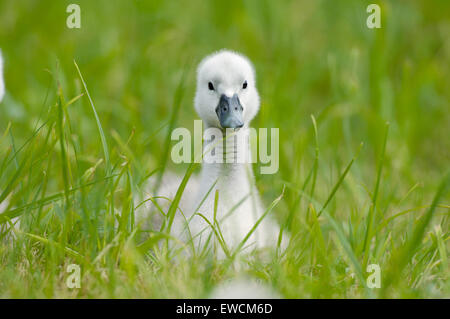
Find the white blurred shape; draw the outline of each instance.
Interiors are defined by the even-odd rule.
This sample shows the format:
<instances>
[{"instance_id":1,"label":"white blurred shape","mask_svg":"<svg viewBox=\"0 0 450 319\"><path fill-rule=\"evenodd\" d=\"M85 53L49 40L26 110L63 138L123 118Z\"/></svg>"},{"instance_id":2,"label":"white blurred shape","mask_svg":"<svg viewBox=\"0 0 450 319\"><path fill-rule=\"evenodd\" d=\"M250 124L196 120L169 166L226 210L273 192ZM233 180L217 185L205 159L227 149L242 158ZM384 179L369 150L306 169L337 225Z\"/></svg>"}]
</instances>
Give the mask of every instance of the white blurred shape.
<instances>
[{"instance_id":1,"label":"white blurred shape","mask_svg":"<svg viewBox=\"0 0 450 319\"><path fill-rule=\"evenodd\" d=\"M266 284L256 282L256 281L248 279L235 279L221 284L214 289L210 296L211 299L280 299L281 297L273 288Z\"/></svg>"}]
</instances>

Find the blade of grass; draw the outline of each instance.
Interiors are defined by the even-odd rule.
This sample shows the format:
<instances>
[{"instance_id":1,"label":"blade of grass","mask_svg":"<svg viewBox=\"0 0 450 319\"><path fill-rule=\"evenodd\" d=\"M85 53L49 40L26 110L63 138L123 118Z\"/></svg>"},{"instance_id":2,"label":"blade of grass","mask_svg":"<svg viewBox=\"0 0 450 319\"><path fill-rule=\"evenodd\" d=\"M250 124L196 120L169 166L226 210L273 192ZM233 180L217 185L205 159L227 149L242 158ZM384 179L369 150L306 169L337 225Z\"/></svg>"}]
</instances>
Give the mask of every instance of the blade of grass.
<instances>
[{"instance_id":1,"label":"blade of grass","mask_svg":"<svg viewBox=\"0 0 450 319\"><path fill-rule=\"evenodd\" d=\"M231 263L247 241L250 237L255 231L259 225L267 215L268 215L284 196L285 187L283 187L282 193L272 202L266 210L259 218L244 238L238 245L229 259L227 264Z\"/></svg>"},{"instance_id":2,"label":"blade of grass","mask_svg":"<svg viewBox=\"0 0 450 319\"><path fill-rule=\"evenodd\" d=\"M175 197L170 206L167 214L168 222L166 230L169 235L173 222L175 215L177 209L183 193L189 179L192 174L197 166L197 163L191 163L188 168L182 180L180 185L177 190Z\"/></svg>"},{"instance_id":3,"label":"blade of grass","mask_svg":"<svg viewBox=\"0 0 450 319\"><path fill-rule=\"evenodd\" d=\"M446 248L442 232L442 229L440 225L435 226L435 231L436 239L437 243L441 261L441 267L444 274L447 270L448 272L448 260L446 250Z\"/></svg>"},{"instance_id":4,"label":"blade of grass","mask_svg":"<svg viewBox=\"0 0 450 319\"><path fill-rule=\"evenodd\" d=\"M315 157L313 165L304 182L302 187L302 191L306 190L307 185L312 176L313 183L311 187L310 198L314 198L315 186L317 177L318 163L319 158L318 135L317 124L314 116L311 113L312 124L313 122L313 128L315 139ZM292 226L292 222L296 209L300 203L302 196L303 192L301 192L295 201L291 209L285 222L280 229L280 230L277 242L277 250L279 250L282 242L283 234L285 230ZM309 213L309 209L308 207L307 216Z\"/></svg>"},{"instance_id":5,"label":"blade of grass","mask_svg":"<svg viewBox=\"0 0 450 319\"><path fill-rule=\"evenodd\" d=\"M54 241L40 236L35 234L23 232L19 232L31 238L43 243L47 245L50 245L56 247L56 248L64 250L66 253L75 258L79 261L84 262L86 261L86 258L78 252L71 248L60 244Z\"/></svg>"},{"instance_id":6,"label":"blade of grass","mask_svg":"<svg viewBox=\"0 0 450 319\"><path fill-rule=\"evenodd\" d=\"M361 149L363 145L363 143L361 143L359 148L356 154L349 163L337 182L333 188L325 203L322 207L317 216L318 217L320 217L323 212L333 197L340 186L351 167L354 162L358 156Z\"/></svg>"},{"instance_id":7,"label":"blade of grass","mask_svg":"<svg viewBox=\"0 0 450 319\"><path fill-rule=\"evenodd\" d=\"M58 87L58 102L57 104L58 114L57 129L58 127L59 142L61 150L61 163L63 179L65 197L67 208L70 209L69 189L71 188L69 184L68 169L69 162L67 157L65 141L64 126L63 122L64 122L63 108L62 93L61 87Z\"/></svg>"},{"instance_id":8,"label":"blade of grass","mask_svg":"<svg viewBox=\"0 0 450 319\"><path fill-rule=\"evenodd\" d=\"M2 203L11 192L17 183L19 182L21 174L23 170L28 162L29 157L25 156L15 173L11 178L8 183L6 187L0 195L0 203Z\"/></svg>"},{"instance_id":9,"label":"blade of grass","mask_svg":"<svg viewBox=\"0 0 450 319\"><path fill-rule=\"evenodd\" d=\"M106 176L109 176L111 173L111 168L109 150L107 142L101 123L95 107L92 99L87 88L87 86L82 75L80 70L75 60L74 59L74 64L76 68L84 88L85 92L88 97L96 122L97 126L100 136L104 154L105 159L106 171Z\"/></svg>"},{"instance_id":10,"label":"blade of grass","mask_svg":"<svg viewBox=\"0 0 450 319\"><path fill-rule=\"evenodd\" d=\"M364 253L364 258L363 265L366 266L368 261L370 250L369 244L372 237L372 225L374 221L377 207L376 206L378 195L381 178L382 169L384 164L384 160L387 141L388 134L389 130L389 122L387 122L385 127L385 131L382 150L379 162L375 187L372 198L372 203L370 209L369 207L369 212L367 220L366 232L365 233L363 249Z\"/></svg>"},{"instance_id":11,"label":"blade of grass","mask_svg":"<svg viewBox=\"0 0 450 319\"><path fill-rule=\"evenodd\" d=\"M31 207L39 207L50 203L58 200L64 197L65 193L64 192L60 192L55 194L35 201L14 209L5 211L4 213L0 214L0 225L8 220L6 219L11 219L20 216L20 212ZM70 193L74 192L82 188L90 186L103 181L117 176L117 174L105 177L103 179L91 182L81 186L69 190Z\"/></svg>"},{"instance_id":12,"label":"blade of grass","mask_svg":"<svg viewBox=\"0 0 450 319\"><path fill-rule=\"evenodd\" d=\"M211 228L223 250L228 259L229 258L231 257L230 254L229 250L226 244L223 240L223 239L218 232L218 231L214 225L214 224L209 221L203 214L199 213L196 214L203 219L204 219Z\"/></svg>"},{"instance_id":13,"label":"blade of grass","mask_svg":"<svg viewBox=\"0 0 450 319\"><path fill-rule=\"evenodd\" d=\"M314 116L312 115L311 114L311 118L313 125L315 141L315 157L313 167L313 172L311 189L310 196L312 198L314 198L315 187L316 183L318 166L319 160L319 154L318 139L318 135L317 124ZM308 215L309 213L309 209L307 213Z\"/></svg>"},{"instance_id":14,"label":"blade of grass","mask_svg":"<svg viewBox=\"0 0 450 319\"><path fill-rule=\"evenodd\" d=\"M323 211L324 216L327 218L336 234L340 244L344 250L362 286L365 287L366 293L370 296L374 294L367 287L365 277L364 279L363 269L352 249L350 244L346 237L344 232L337 222L327 211Z\"/></svg>"},{"instance_id":15,"label":"blade of grass","mask_svg":"<svg viewBox=\"0 0 450 319\"><path fill-rule=\"evenodd\" d=\"M385 298L388 288L395 284L402 277L401 275L405 267L411 260L422 240L426 229L430 222L440 199L442 197L447 193L450 186L450 173L447 173L436 192L431 205L427 212L422 217L418 222L417 226L415 227L409 240L400 248L396 254L391 257L390 264L385 276L385 280L381 289L380 295Z\"/></svg>"},{"instance_id":16,"label":"blade of grass","mask_svg":"<svg viewBox=\"0 0 450 319\"><path fill-rule=\"evenodd\" d=\"M183 99L185 87L184 86L187 70L185 67L184 69L177 86L174 97L172 114L170 119L165 141L164 150L163 156L161 158L161 162L159 166L161 169L158 175L158 177L154 187L153 194L157 193L162 181L163 176L166 168L169 157L170 152L171 136L172 132L175 127L177 119L179 115L179 111L181 107L181 103Z\"/></svg>"}]
</instances>

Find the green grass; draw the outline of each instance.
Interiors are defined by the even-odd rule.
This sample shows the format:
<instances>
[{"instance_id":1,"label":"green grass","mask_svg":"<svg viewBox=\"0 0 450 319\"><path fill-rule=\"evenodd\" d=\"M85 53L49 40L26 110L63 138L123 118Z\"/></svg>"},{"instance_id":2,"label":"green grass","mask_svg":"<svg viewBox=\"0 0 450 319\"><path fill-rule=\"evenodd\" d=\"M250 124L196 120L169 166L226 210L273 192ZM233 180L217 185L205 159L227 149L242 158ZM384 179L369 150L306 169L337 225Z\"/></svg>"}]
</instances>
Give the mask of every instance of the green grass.
<instances>
[{"instance_id":1,"label":"green grass","mask_svg":"<svg viewBox=\"0 0 450 319\"><path fill-rule=\"evenodd\" d=\"M0 298L206 297L220 282L244 274L273 286L285 298L410 298L450 297L449 267L450 157L450 96L449 1L378 1L382 9L382 29L372 30L365 28L366 6L373 1L246 1L230 4L190 0L189 5L170 1L78 1L82 11L82 29L70 30L65 27L65 7L73 1L1 1L0 5L0 46L4 56L7 93L0 107L0 205L4 207L0 217ZM198 172L198 165L174 165L170 160L170 130L181 125L193 130L193 96L195 89L195 67L203 56L224 47L242 52L254 62L262 105L253 127L280 127L280 171L273 175L258 175L259 164L255 165L257 185L269 214L273 214L292 241L284 255L277 251L267 260L246 258L246 267L237 269L232 261L237 251L231 251L227 259L218 261L202 253L188 259L179 253L176 264L171 259L174 253L158 243L171 242L178 248L184 247L168 235L183 186L166 212L166 228L144 232L133 216L143 211L142 196L147 178L172 169L187 179ZM366 266L375 263L381 266L381 289L366 288ZM81 289L68 289L66 267L74 262L82 268ZM220 238L220 227L216 219L210 223ZM20 226L11 229L15 216L20 218Z\"/></svg>"}]
</instances>

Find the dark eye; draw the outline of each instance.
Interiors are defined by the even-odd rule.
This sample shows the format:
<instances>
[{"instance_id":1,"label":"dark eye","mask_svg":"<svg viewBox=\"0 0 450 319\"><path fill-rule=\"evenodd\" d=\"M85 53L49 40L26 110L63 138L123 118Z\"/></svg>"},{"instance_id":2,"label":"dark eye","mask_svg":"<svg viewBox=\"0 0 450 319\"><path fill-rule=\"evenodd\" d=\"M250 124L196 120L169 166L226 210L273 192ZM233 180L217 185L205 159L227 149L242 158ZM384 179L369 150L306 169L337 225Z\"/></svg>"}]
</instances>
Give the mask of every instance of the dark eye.
<instances>
[{"instance_id":1,"label":"dark eye","mask_svg":"<svg viewBox=\"0 0 450 319\"><path fill-rule=\"evenodd\" d=\"M214 87L211 81L210 83L209 81L208 86L209 90L212 90L213 92L214 88Z\"/></svg>"},{"instance_id":2,"label":"dark eye","mask_svg":"<svg viewBox=\"0 0 450 319\"><path fill-rule=\"evenodd\" d=\"M247 87L247 81L244 82L242 87L244 88L242 89L246 89Z\"/></svg>"}]
</instances>

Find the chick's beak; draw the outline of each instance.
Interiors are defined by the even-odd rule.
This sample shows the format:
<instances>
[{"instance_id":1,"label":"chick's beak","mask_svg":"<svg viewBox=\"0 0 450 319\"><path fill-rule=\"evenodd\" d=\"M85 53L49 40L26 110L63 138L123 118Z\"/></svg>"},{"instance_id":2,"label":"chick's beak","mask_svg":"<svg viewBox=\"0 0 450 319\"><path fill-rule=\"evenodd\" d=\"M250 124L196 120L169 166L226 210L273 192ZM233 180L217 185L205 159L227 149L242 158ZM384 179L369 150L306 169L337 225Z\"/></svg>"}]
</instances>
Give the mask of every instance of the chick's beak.
<instances>
[{"instance_id":1,"label":"chick's beak","mask_svg":"<svg viewBox=\"0 0 450 319\"><path fill-rule=\"evenodd\" d=\"M222 94L216 109L216 113L220 122L221 128L240 128L244 125L243 118L243 108L240 102L237 94L234 94L231 98L226 96L227 95Z\"/></svg>"}]
</instances>

